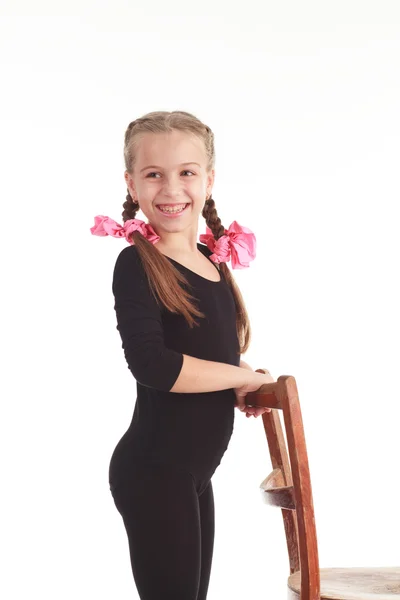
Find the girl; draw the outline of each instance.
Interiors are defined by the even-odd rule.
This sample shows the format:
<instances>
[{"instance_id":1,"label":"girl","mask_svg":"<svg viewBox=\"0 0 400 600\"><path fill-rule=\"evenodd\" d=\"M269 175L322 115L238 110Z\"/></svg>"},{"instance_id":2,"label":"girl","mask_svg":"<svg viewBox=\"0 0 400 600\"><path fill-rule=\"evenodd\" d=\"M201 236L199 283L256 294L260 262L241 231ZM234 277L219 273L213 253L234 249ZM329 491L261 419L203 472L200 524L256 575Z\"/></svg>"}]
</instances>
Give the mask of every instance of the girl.
<instances>
[{"instance_id":1,"label":"girl","mask_svg":"<svg viewBox=\"0 0 400 600\"><path fill-rule=\"evenodd\" d=\"M235 405L248 416L258 416L267 409L245 405L245 395L274 380L269 374L254 372L240 357L249 348L250 324L240 291L226 263L231 260L232 268L245 268L255 256L255 235L234 221L227 231L222 226L211 195L215 174L214 136L210 129L189 112L151 112L130 123L125 134L125 176L128 192L123 208L123 226L102 215L97 216L91 232L96 235L122 237L130 243L117 256L112 283L117 323L127 364L136 381L137 397L131 423L115 447L109 466L109 483L114 502L126 528L133 576L141 600L206 600L214 546L214 499L211 479L226 450L233 431ZM200 213L206 222L208 233L198 236L198 220ZM139 208L149 220L147 224L135 217Z\"/></svg>"}]
</instances>

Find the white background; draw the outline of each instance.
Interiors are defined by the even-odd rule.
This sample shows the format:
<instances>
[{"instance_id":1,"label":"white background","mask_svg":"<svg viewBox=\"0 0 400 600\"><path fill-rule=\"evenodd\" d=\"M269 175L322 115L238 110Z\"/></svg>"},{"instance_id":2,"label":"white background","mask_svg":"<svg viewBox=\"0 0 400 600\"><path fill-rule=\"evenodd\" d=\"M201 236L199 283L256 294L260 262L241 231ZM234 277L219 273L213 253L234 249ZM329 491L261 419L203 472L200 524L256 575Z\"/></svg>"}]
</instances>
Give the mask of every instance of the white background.
<instances>
[{"instance_id":1,"label":"white background","mask_svg":"<svg viewBox=\"0 0 400 600\"><path fill-rule=\"evenodd\" d=\"M400 38L400 5L398 1L207 2L49 1L1 1L1 113L2 301L3 383L1 428L2 492L1 596L7 599L136 599L125 530L108 488L108 463L115 444L130 423L137 386L125 362L115 321L111 283L114 261L126 241L90 235L95 215L106 214L119 222L126 191L122 153L124 132L129 122L153 110L187 110L209 125L215 133L217 160L213 196L225 228L234 220L256 232L258 256L248 269L234 271L252 319L253 341L245 359L254 368L267 367L275 377L290 373L298 383L311 470L321 566L399 566L398 458L399 454L399 290ZM280 510L262 504L258 487L271 469L261 418L246 419L238 410L231 444L213 478L216 509L215 550L208 599L284 600L289 569Z\"/></svg>"}]
</instances>

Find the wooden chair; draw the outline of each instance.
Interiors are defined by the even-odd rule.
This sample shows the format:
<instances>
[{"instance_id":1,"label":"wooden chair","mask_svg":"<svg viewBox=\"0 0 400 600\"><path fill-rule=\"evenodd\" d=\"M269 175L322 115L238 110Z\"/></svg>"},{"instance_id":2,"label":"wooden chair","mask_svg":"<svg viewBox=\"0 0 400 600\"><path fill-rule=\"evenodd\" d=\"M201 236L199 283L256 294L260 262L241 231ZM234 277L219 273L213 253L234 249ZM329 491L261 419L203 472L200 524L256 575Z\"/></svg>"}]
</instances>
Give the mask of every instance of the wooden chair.
<instances>
[{"instance_id":1,"label":"wooden chair","mask_svg":"<svg viewBox=\"0 0 400 600\"><path fill-rule=\"evenodd\" d=\"M261 386L258 391L249 393L246 397L246 404L271 407L272 411L264 413L262 417L273 469L270 474L260 485L263 502L282 508L282 513L289 557L290 573L287 583L288 587L288 600L400 600L400 567L356 568L319 568L318 550L310 474L301 411L295 378L291 376L280 376L276 382ZM287 442L284 437L279 414L280 409L283 413ZM263 368L257 372L266 372Z\"/></svg>"}]
</instances>

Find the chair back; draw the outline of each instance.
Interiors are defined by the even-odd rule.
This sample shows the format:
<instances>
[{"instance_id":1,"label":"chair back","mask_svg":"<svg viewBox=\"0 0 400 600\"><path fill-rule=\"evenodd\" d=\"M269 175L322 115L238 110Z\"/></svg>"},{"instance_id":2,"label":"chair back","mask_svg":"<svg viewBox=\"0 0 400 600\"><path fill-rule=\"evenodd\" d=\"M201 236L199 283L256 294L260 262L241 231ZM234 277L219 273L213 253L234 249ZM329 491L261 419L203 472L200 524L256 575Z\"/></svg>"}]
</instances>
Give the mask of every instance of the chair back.
<instances>
[{"instance_id":1,"label":"chair back","mask_svg":"<svg viewBox=\"0 0 400 600\"><path fill-rule=\"evenodd\" d=\"M294 377L283 375L275 382L262 385L256 392L249 393L245 400L247 404L269 407L273 410L262 415L263 424L268 443L270 456L273 470L260 485L263 501L270 505L281 507L289 557L290 574L300 571L302 600L320 600L320 579L317 538L309 465L305 437L296 381ZM285 440L280 417L282 411L286 436ZM257 372L266 372L266 369L257 369Z\"/></svg>"}]
</instances>

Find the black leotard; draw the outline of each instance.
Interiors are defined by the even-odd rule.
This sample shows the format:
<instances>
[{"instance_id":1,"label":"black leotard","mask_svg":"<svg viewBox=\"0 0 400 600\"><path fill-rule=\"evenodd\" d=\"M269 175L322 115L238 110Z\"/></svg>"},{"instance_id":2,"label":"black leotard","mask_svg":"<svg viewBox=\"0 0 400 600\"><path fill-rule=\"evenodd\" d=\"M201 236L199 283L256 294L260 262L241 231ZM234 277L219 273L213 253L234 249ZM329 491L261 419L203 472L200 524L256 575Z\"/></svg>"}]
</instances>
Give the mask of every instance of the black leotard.
<instances>
[{"instance_id":1,"label":"black leotard","mask_svg":"<svg viewBox=\"0 0 400 600\"><path fill-rule=\"evenodd\" d=\"M131 423L114 450L110 464L109 477L111 490L128 477L130 467L134 461L172 465L190 472L195 479L211 477L226 450L233 431L235 395L233 388L215 392L189 393L170 392L181 371L184 353L193 357L239 366L240 360L239 347L236 329L236 312L232 292L219 269L220 281L214 282L199 275L171 258L167 257L178 270L183 273L192 287L187 289L198 301L197 306L205 314L205 318L195 317L201 325L190 328L183 316L169 312L157 303L151 292L137 248L132 244L121 251L115 263L112 288L115 299L117 323L127 364L137 383L137 396ZM197 243L199 250L208 258L211 253L207 246Z\"/></svg>"}]
</instances>

